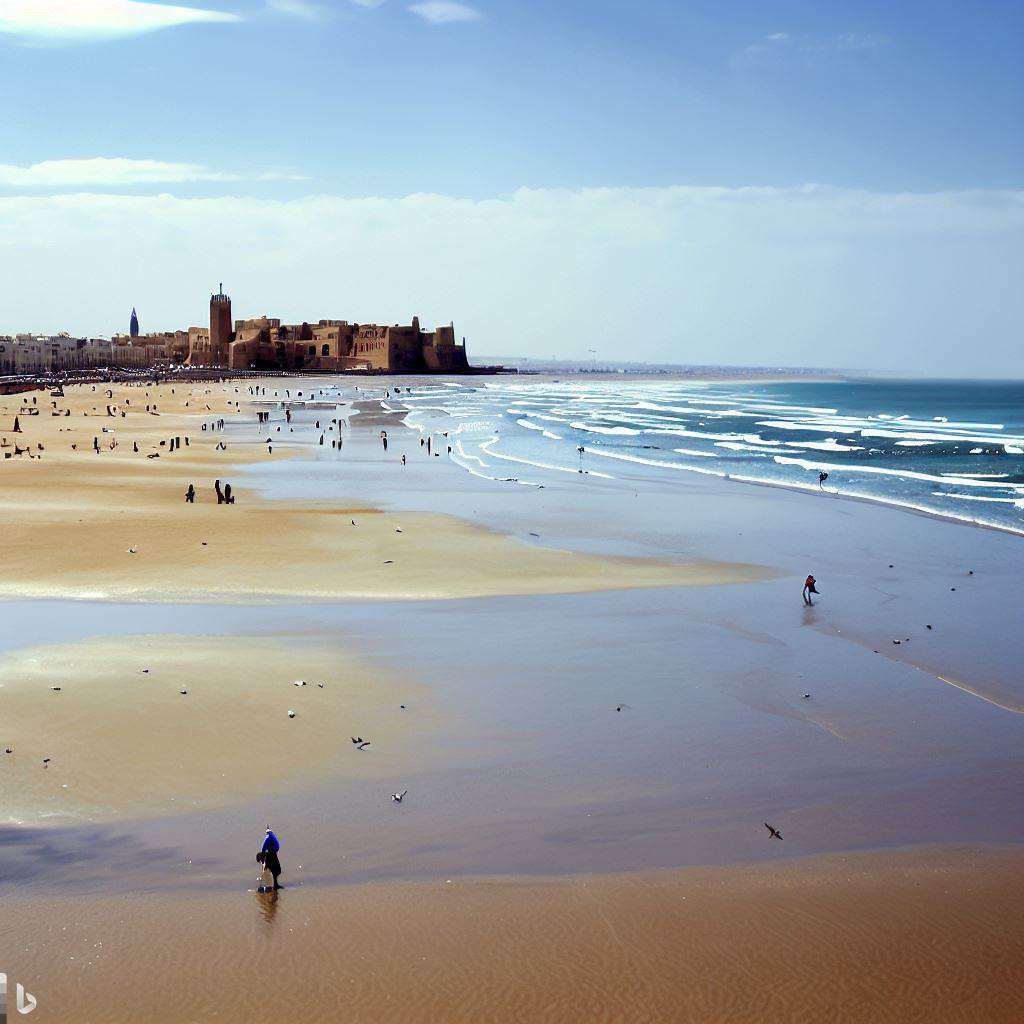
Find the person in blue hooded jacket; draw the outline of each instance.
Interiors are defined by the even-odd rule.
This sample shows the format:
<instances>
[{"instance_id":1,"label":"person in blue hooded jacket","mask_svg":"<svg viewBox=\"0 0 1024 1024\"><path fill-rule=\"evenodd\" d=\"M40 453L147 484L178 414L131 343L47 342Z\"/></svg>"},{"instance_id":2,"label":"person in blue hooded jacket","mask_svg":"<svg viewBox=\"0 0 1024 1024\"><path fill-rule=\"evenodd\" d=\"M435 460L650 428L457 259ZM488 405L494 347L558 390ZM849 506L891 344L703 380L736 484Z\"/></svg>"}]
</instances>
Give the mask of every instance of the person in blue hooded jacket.
<instances>
[{"instance_id":1,"label":"person in blue hooded jacket","mask_svg":"<svg viewBox=\"0 0 1024 1024\"><path fill-rule=\"evenodd\" d=\"M280 842L269 826L268 826L261 851L257 855L257 861L263 864L273 877L273 889L278 890L282 888L278 880L282 870L279 858Z\"/></svg>"}]
</instances>

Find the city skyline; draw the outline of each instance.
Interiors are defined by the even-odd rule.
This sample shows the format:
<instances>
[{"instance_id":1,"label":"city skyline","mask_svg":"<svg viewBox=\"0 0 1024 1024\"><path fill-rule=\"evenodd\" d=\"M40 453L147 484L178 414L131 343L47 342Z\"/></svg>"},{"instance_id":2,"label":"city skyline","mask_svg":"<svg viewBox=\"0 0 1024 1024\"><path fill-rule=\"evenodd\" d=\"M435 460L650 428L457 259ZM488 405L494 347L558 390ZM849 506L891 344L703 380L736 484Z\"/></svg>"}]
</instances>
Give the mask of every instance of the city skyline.
<instances>
[{"instance_id":1,"label":"city skyline","mask_svg":"<svg viewBox=\"0 0 1024 1024\"><path fill-rule=\"evenodd\" d=\"M189 317L188 300L224 275L245 309L271 308L292 321L306 308L359 310L374 322L419 314L426 323L457 319L482 352L579 358L593 348L610 360L626 335L637 357L654 362L835 365L880 370L1004 376L1024 375L1018 281L1024 266L1022 14L1010 4L886 5L595 3L427 2L205 0L200 5L7 0L0 8L1 74L9 115L0 127L0 332L76 330L95 335L123 331L123 307L142 307L147 331L170 329Z\"/></svg>"}]
</instances>

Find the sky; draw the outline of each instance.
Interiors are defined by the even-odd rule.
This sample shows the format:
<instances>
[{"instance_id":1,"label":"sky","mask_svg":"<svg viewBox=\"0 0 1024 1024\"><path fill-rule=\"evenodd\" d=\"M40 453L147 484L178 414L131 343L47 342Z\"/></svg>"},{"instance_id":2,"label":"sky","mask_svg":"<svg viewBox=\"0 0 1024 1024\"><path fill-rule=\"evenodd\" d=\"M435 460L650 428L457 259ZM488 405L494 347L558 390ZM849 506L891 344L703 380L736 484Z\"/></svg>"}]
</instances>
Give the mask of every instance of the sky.
<instances>
[{"instance_id":1,"label":"sky","mask_svg":"<svg viewBox=\"0 0 1024 1024\"><path fill-rule=\"evenodd\" d=\"M358 321L454 323L474 354L663 362L836 367L934 376L1024 376L1024 6L1018 2L785 2L734 0L187 0L0 0L0 334L24 331L103 335L125 330L133 305L146 332L204 323L209 295L223 281L237 317L269 314L290 321L337 317Z\"/></svg>"}]
</instances>

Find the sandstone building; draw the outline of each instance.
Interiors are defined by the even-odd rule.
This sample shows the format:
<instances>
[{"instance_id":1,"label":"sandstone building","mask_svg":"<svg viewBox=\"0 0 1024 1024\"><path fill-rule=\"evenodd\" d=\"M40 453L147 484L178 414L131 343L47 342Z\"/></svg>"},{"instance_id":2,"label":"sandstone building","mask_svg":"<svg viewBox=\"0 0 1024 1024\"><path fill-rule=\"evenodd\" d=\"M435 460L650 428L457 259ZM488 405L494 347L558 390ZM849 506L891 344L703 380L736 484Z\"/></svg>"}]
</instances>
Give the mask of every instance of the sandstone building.
<instances>
[{"instance_id":1,"label":"sandstone building","mask_svg":"<svg viewBox=\"0 0 1024 1024\"><path fill-rule=\"evenodd\" d=\"M464 345L456 343L453 324L430 331L422 330L416 316L410 325L368 325L339 320L320 320L316 323L282 324L279 318L261 317L231 322L231 301L221 287L210 299L210 328L193 327L188 330L188 365L225 367L234 370L315 370L319 371L368 370L402 373L467 372L469 368Z\"/></svg>"},{"instance_id":2,"label":"sandstone building","mask_svg":"<svg viewBox=\"0 0 1024 1024\"><path fill-rule=\"evenodd\" d=\"M464 343L457 344L453 324L423 331L416 316L410 325L357 324L342 320L320 320L316 323L282 324L280 319L267 317L232 321L231 299L221 289L210 298L210 326L140 335L137 313L133 308L128 334L115 335L112 339L73 338L65 333L56 336L26 335L0 338L0 374L20 374L99 369L146 369L182 366L236 370L370 371L398 373L470 373Z\"/></svg>"}]
</instances>

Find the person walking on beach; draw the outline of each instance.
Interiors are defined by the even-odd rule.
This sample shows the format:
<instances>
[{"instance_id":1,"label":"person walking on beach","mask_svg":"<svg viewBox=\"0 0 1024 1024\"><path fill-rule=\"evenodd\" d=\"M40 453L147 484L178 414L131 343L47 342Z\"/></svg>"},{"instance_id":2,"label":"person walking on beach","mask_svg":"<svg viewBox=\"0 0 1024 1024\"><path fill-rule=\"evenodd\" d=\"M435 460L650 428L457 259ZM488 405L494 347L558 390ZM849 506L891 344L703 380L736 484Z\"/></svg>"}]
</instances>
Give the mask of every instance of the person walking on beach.
<instances>
[{"instance_id":1,"label":"person walking on beach","mask_svg":"<svg viewBox=\"0 0 1024 1024\"><path fill-rule=\"evenodd\" d=\"M279 858L280 843L272 829L268 826L261 850L257 855L257 861L263 864L265 869L271 873L273 880L273 889L278 890L282 888L278 881L281 871L281 866Z\"/></svg>"},{"instance_id":2,"label":"person walking on beach","mask_svg":"<svg viewBox=\"0 0 1024 1024\"><path fill-rule=\"evenodd\" d=\"M813 602L810 595L819 593L816 589L816 581L813 575L808 575L805 581L803 592L803 600L806 605L812 606Z\"/></svg>"},{"instance_id":3,"label":"person walking on beach","mask_svg":"<svg viewBox=\"0 0 1024 1024\"><path fill-rule=\"evenodd\" d=\"M187 490L185 494L185 499L187 503L194 503L195 495L195 491L194 484L190 483Z\"/></svg>"}]
</instances>

